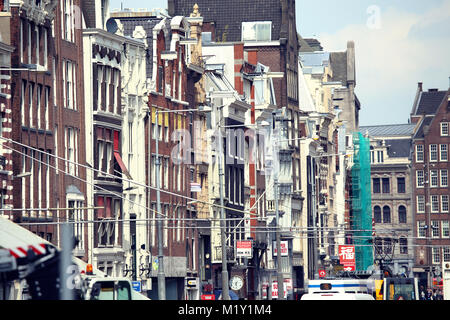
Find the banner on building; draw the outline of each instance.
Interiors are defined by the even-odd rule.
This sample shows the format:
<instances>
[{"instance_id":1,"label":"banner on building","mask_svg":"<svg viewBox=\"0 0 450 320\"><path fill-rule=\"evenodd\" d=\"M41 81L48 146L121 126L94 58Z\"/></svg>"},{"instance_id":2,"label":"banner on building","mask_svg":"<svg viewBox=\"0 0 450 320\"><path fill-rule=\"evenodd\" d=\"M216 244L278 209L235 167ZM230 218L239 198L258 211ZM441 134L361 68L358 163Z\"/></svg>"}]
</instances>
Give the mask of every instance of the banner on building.
<instances>
[{"instance_id":1,"label":"banner on building","mask_svg":"<svg viewBox=\"0 0 450 320\"><path fill-rule=\"evenodd\" d=\"M355 271L356 262L355 259L355 246L353 245L340 245L339 248L339 252L340 264L344 266L344 271Z\"/></svg>"}]
</instances>

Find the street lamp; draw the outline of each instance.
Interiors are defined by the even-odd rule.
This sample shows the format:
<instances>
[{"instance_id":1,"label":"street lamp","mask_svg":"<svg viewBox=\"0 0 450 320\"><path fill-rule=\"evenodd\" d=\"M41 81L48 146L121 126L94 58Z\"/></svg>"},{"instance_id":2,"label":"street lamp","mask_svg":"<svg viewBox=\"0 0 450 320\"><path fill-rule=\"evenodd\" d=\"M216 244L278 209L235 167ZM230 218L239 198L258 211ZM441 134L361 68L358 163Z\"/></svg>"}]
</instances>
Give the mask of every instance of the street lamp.
<instances>
[{"instance_id":1,"label":"street lamp","mask_svg":"<svg viewBox=\"0 0 450 320\"><path fill-rule=\"evenodd\" d=\"M204 106L199 106L198 109L167 110L155 110L155 168L156 186L157 208L157 212L161 214L160 187L160 170L159 147L159 113L166 113L189 112L209 112L210 110ZM158 271L157 275L158 287L158 296L159 300L166 300L166 292L165 279L164 264L163 260L164 256L163 249L162 219L157 219L158 241ZM150 148L149 153L150 155ZM149 124L150 127L150 121Z\"/></svg>"}]
</instances>

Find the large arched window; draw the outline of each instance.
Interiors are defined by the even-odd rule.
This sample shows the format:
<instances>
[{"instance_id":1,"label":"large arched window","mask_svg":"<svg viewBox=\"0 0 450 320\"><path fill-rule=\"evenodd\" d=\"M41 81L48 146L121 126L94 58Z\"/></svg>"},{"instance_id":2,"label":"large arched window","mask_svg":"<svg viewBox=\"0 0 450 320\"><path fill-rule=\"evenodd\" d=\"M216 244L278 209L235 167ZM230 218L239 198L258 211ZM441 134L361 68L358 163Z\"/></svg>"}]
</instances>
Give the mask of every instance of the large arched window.
<instances>
[{"instance_id":1,"label":"large arched window","mask_svg":"<svg viewBox=\"0 0 450 320\"><path fill-rule=\"evenodd\" d=\"M381 215L381 210L380 206L375 206L374 209L374 222L376 223L380 223L382 222Z\"/></svg>"},{"instance_id":2,"label":"large arched window","mask_svg":"<svg viewBox=\"0 0 450 320\"><path fill-rule=\"evenodd\" d=\"M383 209L383 223L391 223L391 211L389 206L384 206Z\"/></svg>"},{"instance_id":3,"label":"large arched window","mask_svg":"<svg viewBox=\"0 0 450 320\"><path fill-rule=\"evenodd\" d=\"M398 211L399 223L407 223L407 216L406 207L402 205L400 207L399 205Z\"/></svg>"}]
</instances>

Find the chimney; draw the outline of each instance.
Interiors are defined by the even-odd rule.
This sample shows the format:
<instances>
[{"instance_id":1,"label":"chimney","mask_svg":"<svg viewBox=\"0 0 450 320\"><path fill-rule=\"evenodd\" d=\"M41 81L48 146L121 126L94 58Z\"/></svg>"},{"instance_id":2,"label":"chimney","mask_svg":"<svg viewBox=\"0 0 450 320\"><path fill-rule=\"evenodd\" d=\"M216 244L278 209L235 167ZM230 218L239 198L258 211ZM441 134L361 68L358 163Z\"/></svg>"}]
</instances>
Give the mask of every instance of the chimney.
<instances>
[{"instance_id":1,"label":"chimney","mask_svg":"<svg viewBox=\"0 0 450 320\"><path fill-rule=\"evenodd\" d=\"M418 89L421 93L423 89L423 83L422 82L418 82Z\"/></svg>"}]
</instances>

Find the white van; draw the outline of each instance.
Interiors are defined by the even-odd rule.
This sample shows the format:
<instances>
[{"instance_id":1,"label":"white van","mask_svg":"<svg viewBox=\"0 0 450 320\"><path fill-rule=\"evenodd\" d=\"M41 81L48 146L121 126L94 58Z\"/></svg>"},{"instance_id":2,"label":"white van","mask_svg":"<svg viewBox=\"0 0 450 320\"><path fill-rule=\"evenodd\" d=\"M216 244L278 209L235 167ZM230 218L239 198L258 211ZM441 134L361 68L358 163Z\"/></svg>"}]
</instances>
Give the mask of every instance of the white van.
<instances>
[{"instance_id":1,"label":"white van","mask_svg":"<svg viewBox=\"0 0 450 320\"><path fill-rule=\"evenodd\" d=\"M301 300L375 300L373 296L369 294L361 293L354 293L356 294L350 293L312 293L310 294L304 294L301 298Z\"/></svg>"}]
</instances>

